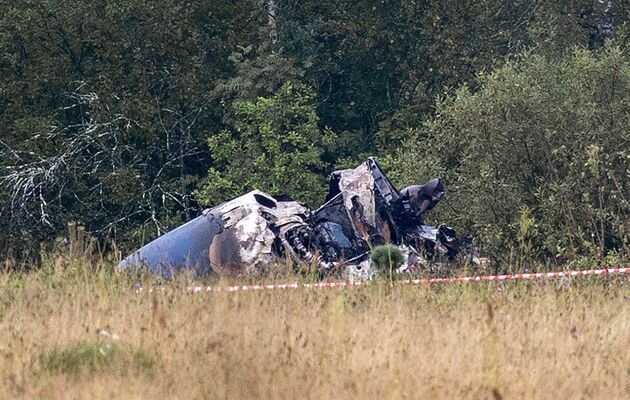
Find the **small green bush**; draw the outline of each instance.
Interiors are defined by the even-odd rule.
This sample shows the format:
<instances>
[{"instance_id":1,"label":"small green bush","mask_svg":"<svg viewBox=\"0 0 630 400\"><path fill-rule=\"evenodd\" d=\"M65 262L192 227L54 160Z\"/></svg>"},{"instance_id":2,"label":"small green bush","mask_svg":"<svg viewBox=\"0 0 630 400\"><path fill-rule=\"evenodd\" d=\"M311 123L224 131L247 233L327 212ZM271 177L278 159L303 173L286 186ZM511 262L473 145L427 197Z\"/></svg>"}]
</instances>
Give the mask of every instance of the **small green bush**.
<instances>
[{"instance_id":1,"label":"small green bush","mask_svg":"<svg viewBox=\"0 0 630 400\"><path fill-rule=\"evenodd\" d=\"M372 251L371 255L371 259L372 263L376 266L379 271L392 271L396 269L401 266L404 261L403 255L399 248L390 244L375 247Z\"/></svg>"}]
</instances>

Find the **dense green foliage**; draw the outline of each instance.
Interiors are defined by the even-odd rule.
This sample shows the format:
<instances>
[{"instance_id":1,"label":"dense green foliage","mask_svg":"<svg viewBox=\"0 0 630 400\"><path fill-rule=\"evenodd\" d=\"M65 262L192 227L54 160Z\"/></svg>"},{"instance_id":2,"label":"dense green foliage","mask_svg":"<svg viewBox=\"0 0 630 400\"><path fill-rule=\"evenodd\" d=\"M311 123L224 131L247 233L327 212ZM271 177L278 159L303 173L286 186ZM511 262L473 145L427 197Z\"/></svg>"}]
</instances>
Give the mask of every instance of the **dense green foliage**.
<instances>
[{"instance_id":1,"label":"dense green foliage","mask_svg":"<svg viewBox=\"0 0 630 400\"><path fill-rule=\"evenodd\" d=\"M237 47L257 41L262 10L254 3L198 2L123 0L119 1L37 1L3 2L0 6L0 117L2 148L0 167L14 167L1 173L13 176L5 181L4 190L11 190L11 198L2 202L1 237L13 251L31 251L34 242L46 241L62 233L67 221L77 221L99 238L145 240L194 215L200 206L190 197L208 168L210 157L206 144L208 132L220 129L222 123L220 83L234 74L234 66L229 57Z\"/></svg>"},{"instance_id":2,"label":"dense green foliage","mask_svg":"<svg viewBox=\"0 0 630 400\"><path fill-rule=\"evenodd\" d=\"M235 197L247 190L258 189L275 195L287 194L314 207L323 201L325 182L322 175L324 165L321 160L322 148L333 139L330 134L322 133L318 127L318 119L315 109L313 93L309 88L289 82L281 87L276 94L269 98L260 97L252 101L238 101L233 103L226 117L231 123L230 129L210 136L209 146L213 159L219 168L212 167L209 171L207 180L199 196L205 204L216 204L225 199Z\"/></svg>"},{"instance_id":3,"label":"dense green foliage","mask_svg":"<svg viewBox=\"0 0 630 400\"><path fill-rule=\"evenodd\" d=\"M424 174L440 172L451 192L448 203L453 207L442 214L444 218L460 221L461 226L471 227L498 251L512 245L527 253L535 250L538 255L569 257L579 254L603 254L607 249L628 250L630 226L630 54L612 46L598 56L581 49L557 62L534 54L525 54L491 73L479 76L479 90L473 92L465 85L453 95L438 101L436 116L405 144L404 159L412 160L398 168L411 183ZM426 158L423 143L432 143L432 154Z\"/></svg>"},{"instance_id":4,"label":"dense green foliage","mask_svg":"<svg viewBox=\"0 0 630 400\"><path fill-rule=\"evenodd\" d=\"M506 244L538 251L539 257L621 249L628 231L627 120L627 51L621 48L629 37L630 2L616 0L609 11L615 38L607 51L597 29L604 13L598 1L420 1L380 0L342 1L248 0L235 2L118 0L104 1L27 0L0 4L0 255L38 256L40 245L62 235L68 221L80 223L101 243L138 244L196 215L203 206L210 206L252 188L288 194L315 206L322 198L325 176L335 168L356 164L369 155L378 155L398 183L416 182L442 174L452 190L440 216L500 247Z\"/></svg>"}]
</instances>

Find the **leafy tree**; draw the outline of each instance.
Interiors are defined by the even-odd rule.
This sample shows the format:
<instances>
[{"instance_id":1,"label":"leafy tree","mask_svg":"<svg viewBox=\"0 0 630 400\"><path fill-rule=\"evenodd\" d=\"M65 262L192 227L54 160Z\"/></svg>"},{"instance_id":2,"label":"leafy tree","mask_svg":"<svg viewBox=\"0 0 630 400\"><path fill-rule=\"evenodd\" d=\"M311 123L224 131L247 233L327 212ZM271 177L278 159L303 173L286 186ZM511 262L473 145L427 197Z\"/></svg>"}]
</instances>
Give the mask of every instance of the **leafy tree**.
<instances>
[{"instance_id":1,"label":"leafy tree","mask_svg":"<svg viewBox=\"0 0 630 400\"><path fill-rule=\"evenodd\" d=\"M278 47L283 55L293 59L304 72L304 79L314 87L318 95L318 114L323 124L342 134L333 161L342 158L359 158L377 151L389 152L397 148L410 129L415 128L434 111L434 99L445 91L466 83L474 87L477 72L500 66L507 55L516 54L535 43L528 27L537 20L544 4L557 2L505 1L495 0L474 2L450 1L405 1L395 0L327 1L309 2L286 0L278 2ZM563 14L564 10L560 7L548 11L545 16ZM544 22L539 22L538 27L547 28Z\"/></svg>"},{"instance_id":2,"label":"leafy tree","mask_svg":"<svg viewBox=\"0 0 630 400\"><path fill-rule=\"evenodd\" d=\"M129 239L144 241L193 216L199 207L190 195L209 166L209 153L205 143L207 130L220 130L222 125L221 98L217 91L220 81L234 75L234 66L228 58L237 46L256 45L262 9L256 0L233 3L167 1L159 3L143 0L78 2L29 0L0 5L0 153L0 171L4 179L1 209L5 226L1 235L10 239L14 246L32 247L32 242L47 241L62 233L68 220L81 222L93 234L102 238L114 237L120 242Z\"/></svg>"},{"instance_id":3,"label":"leafy tree","mask_svg":"<svg viewBox=\"0 0 630 400\"><path fill-rule=\"evenodd\" d=\"M627 128L630 121L630 55L617 47L610 47L600 54L581 49L558 61L532 54L525 54L491 73L478 75L479 90L474 92L464 86L453 95L439 100L435 118L428 122L406 146L407 150L396 156L397 165L404 169L403 180L413 181L431 171L442 173L450 190L449 203L454 209L442 208L444 218L457 221L460 226L475 230L497 253L508 254L507 249L527 240L530 249L542 256L567 257L577 254L603 254L611 250L629 250L630 192L630 139Z\"/></svg>"},{"instance_id":4,"label":"leafy tree","mask_svg":"<svg viewBox=\"0 0 630 400\"><path fill-rule=\"evenodd\" d=\"M288 194L313 206L322 201L325 186L322 174L325 166L321 159L324 146L332 140L330 132L320 130L314 102L314 92L303 84L288 81L272 97L260 97L254 100L237 101L231 105L228 114L228 128L217 134L210 135L208 142L214 165L209 169L207 181L199 193L199 199L207 204L214 205L222 201L239 195L247 190L258 189L275 194Z\"/></svg>"}]
</instances>

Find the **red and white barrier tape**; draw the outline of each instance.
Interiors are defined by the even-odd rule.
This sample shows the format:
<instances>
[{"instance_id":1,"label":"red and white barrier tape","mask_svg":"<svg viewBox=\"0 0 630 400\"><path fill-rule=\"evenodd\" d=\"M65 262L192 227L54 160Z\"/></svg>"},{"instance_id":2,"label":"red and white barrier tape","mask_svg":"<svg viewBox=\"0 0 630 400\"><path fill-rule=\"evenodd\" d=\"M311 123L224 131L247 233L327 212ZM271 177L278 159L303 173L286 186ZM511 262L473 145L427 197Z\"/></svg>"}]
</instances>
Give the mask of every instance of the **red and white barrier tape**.
<instances>
[{"instance_id":1,"label":"red and white barrier tape","mask_svg":"<svg viewBox=\"0 0 630 400\"><path fill-rule=\"evenodd\" d=\"M573 271L550 272L544 273L527 273L504 275L493 275L462 277L412 279L395 281L398 283L415 285L441 283L462 283L488 281L501 281L524 280L547 279L567 277L596 276L600 276L630 274L630 268L609 268L605 269L597 269ZM302 288L309 289L332 288L341 288L363 286L369 283L364 281L358 282L343 282L296 283L252 285L220 286L197 286L187 287L188 291L193 293L210 292L231 292L286 289L295 289ZM149 293L153 290L149 288Z\"/></svg>"}]
</instances>

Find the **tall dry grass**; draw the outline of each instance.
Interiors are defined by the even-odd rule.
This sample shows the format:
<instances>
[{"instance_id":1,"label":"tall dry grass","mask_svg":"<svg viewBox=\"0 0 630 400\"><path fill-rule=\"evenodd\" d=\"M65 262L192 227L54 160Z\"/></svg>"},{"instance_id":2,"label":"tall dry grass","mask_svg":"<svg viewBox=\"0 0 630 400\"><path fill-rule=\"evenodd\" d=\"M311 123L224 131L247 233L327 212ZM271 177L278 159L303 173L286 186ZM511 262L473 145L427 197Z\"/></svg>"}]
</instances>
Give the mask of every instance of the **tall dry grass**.
<instances>
[{"instance_id":1,"label":"tall dry grass","mask_svg":"<svg viewBox=\"0 0 630 400\"><path fill-rule=\"evenodd\" d=\"M604 281L591 279L540 284L536 283L479 284L427 287L391 286L386 282L349 290L297 290L193 295L184 293L185 280L167 283L163 292L136 294L130 277L76 263L62 269L49 268L29 274L0 274L0 398L89 399L341 398L574 399L587 398L630 399L630 285L627 277Z\"/></svg>"}]
</instances>

